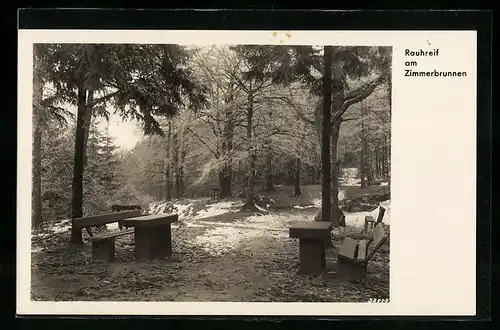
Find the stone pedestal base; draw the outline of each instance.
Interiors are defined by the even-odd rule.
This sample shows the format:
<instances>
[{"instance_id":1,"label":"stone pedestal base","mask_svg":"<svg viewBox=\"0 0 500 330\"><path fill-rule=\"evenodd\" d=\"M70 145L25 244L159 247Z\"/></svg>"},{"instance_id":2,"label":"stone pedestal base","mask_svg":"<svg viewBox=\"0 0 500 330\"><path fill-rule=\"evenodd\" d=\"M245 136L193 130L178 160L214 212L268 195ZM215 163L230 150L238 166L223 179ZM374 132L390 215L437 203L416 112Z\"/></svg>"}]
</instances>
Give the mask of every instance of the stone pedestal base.
<instances>
[{"instance_id":1,"label":"stone pedestal base","mask_svg":"<svg viewBox=\"0 0 500 330\"><path fill-rule=\"evenodd\" d=\"M306 274L310 273L314 274L318 274L322 273L324 269L326 264L325 255L325 240L320 238L318 239L310 239L302 238L299 240L300 254L300 274Z\"/></svg>"},{"instance_id":2,"label":"stone pedestal base","mask_svg":"<svg viewBox=\"0 0 500 330\"><path fill-rule=\"evenodd\" d=\"M115 238L110 238L102 240L92 242L92 260L100 260L108 262L113 262L115 255Z\"/></svg>"},{"instance_id":3,"label":"stone pedestal base","mask_svg":"<svg viewBox=\"0 0 500 330\"><path fill-rule=\"evenodd\" d=\"M171 229L170 224L165 224L167 225L136 227L134 232L135 250L135 256L137 260L165 259L166 257L170 258L172 254L171 237Z\"/></svg>"}]
</instances>

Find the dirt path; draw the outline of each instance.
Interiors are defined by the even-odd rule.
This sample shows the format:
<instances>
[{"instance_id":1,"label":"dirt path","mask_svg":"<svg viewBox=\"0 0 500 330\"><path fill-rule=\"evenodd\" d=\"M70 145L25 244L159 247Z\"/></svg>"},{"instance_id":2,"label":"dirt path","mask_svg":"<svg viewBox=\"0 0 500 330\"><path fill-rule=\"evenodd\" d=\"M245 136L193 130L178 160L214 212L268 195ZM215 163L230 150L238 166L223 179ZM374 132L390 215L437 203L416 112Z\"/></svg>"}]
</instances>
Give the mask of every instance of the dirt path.
<instances>
[{"instance_id":1,"label":"dirt path","mask_svg":"<svg viewBox=\"0 0 500 330\"><path fill-rule=\"evenodd\" d=\"M327 250L327 266L324 274L317 276L298 275L298 240L288 238L288 226L290 222L312 220L313 215L319 209L311 208L261 216L237 213L186 221L172 229L174 257L171 261L138 262L134 260L132 236L117 239L117 252L116 261L110 264L91 262L90 244L86 243L83 250L68 246L68 232L62 232L33 237L33 245L36 252L32 252L32 300L54 300L171 301L337 301L341 302L356 301L364 302L371 298L389 298L389 259L388 246L384 246L370 265L366 281L361 284L352 284L339 281L335 276L336 250ZM339 246L342 237L334 237L334 246Z\"/></svg>"}]
</instances>

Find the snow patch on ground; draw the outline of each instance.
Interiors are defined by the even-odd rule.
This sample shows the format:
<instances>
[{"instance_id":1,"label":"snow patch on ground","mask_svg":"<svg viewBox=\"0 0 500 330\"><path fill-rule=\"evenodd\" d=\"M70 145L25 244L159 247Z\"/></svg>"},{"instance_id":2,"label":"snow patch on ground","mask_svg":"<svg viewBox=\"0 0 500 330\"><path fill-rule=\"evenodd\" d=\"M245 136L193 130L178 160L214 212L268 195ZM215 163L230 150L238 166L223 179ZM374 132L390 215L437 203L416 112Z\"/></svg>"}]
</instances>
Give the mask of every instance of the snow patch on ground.
<instances>
[{"instance_id":1,"label":"snow patch on ground","mask_svg":"<svg viewBox=\"0 0 500 330\"><path fill-rule=\"evenodd\" d=\"M199 211L197 215L192 218L194 219L198 219L210 217L220 215L226 213L238 211L236 210L244 204L241 202L218 202L220 203L212 204L208 205L208 208L204 210Z\"/></svg>"},{"instance_id":2,"label":"snow patch on ground","mask_svg":"<svg viewBox=\"0 0 500 330\"><path fill-rule=\"evenodd\" d=\"M296 205L292 207L295 209L303 209L314 208L317 206L313 205L307 205L303 206L299 205Z\"/></svg>"},{"instance_id":3,"label":"snow patch on ground","mask_svg":"<svg viewBox=\"0 0 500 330\"><path fill-rule=\"evenodd\" d=\"M268 215L254 216L247 217L243 220L236 221L231 223L215 222L199 220L195 224L209 226L213 228L207 230L202 234L195 237L186 243L200 247L208 253L214 256L220 256L237 248L247 240L259 237L263 239L274 237L288 237L288 224L291 220L290 216L284 216L277 214L266 214Z\"/></svg>"},{"instance_id":4,"label":"snow patch on ground","mask_svg":"<svg viewBox=\"0 0 500 330\"><path fill-rule=\"evenodd\" d=\"M196 201L185 203L165 202L154 202L149 205L148 209L150 214L158 214L162 213L171 214L176 214L179 216L179 220L192 220L210 217L237 211L237 209L244 204L241 202L237 202L225 201L212 204L208 204L204 206L204 209L198 211L195 216L195 209L194 209ZM169 205L173 205L173 209L169 210Z\"/></svg>"}]
</instances>

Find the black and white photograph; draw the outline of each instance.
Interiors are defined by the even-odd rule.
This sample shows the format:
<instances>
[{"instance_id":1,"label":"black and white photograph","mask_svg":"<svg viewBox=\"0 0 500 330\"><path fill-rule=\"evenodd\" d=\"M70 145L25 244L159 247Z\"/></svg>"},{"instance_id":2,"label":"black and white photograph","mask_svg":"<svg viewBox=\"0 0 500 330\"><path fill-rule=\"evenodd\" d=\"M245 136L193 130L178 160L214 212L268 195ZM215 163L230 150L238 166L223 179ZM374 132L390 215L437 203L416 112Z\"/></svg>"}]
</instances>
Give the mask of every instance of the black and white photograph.
<instances>
[{"instance_id":1,"label":"black and white photograph","mask_svg":"<svg viewBox=\"0 0 500 330\"><path fill-rule=\"evenodd\" d=\"M20 314L60 315L275 316L305 316L474 315L476 311L477 249L476 168L477 98L477 34L473 31L443 31L159 30L39 30L34 28L19 31L18 75L17 264L17 309Z\"/></svg>"},{"instance_id":2,"label":"black and white photograph","mask_svg":"<svg viewBox=\"0 0 500 330\"><path fill-rule=\"evenodd\" d=\"M392 46L240 45L112 44L38 43L33 45L33 147L31 269L31 300L39 301L358 302L389 302L391 135L391 82Z\"/></svg>"}]
</instances>

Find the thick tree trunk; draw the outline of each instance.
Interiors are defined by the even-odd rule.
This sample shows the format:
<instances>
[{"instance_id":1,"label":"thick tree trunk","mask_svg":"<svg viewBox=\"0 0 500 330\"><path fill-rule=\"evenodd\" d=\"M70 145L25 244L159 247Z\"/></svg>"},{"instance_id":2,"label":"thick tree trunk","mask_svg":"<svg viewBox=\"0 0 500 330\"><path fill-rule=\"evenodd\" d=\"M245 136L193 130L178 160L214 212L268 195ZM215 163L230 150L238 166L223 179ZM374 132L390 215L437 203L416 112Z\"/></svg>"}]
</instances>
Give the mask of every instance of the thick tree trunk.
<instances>
[{"instance_id":1,"label":"thick tree trunk","mask_svg":"<svg viewBox=\"0 0 500 330\"><path fill-rule=\"evenodd\" d=\"M247 186L246 203L249 204L254 204L254 195L255 173L255 152L253 143L252 139L253 111L253 103L252 98L253 97L249 96L249 103L247 111L247 134L248 152L250 157L249 162L249 171L247 180L248 180Z\"/></svg>"},{"instance_id":2,"label":"thick tree trunk","mask_svg":"<svg viewBox=\"0 0 500 330\"><path fill-rule=\"evenodd\" d=\"M87 148L90 129L92 119L92 115L93 109L87 107L85 112L84 121L84 168L87 164ZM88 95L86 104L91 104L92 100L93 102L93 97L94 93L93 91L88 91Z\"/></svg>"},{"instance_id":3,"label":"thick tree trunk","mask_svg":"<svg viewBox=\"0 0 500 330\"><path fill-rule=\"evenodd\" d=\"M42 127L42 120L41 111L43 111L41 104L43 96L43 81L40 73L33 75L34 90L33 101L33 156L32 201L32 229L39 229L43 226L42 215L41 167L42 155L41 156L42 140L42 136L43 132ZM35 57L35 66L38 62ZM39 69L36 66L35 70Z\"/></svg>"},{"instance_id":4,"label":"thick tree trunk","mask_svg":"<svg viewBox=\"0 0 500 330\"><path fill-rule=\"evenodd\" d=\"M229 168L225 167L223 167L223 168L219 170L218 176L219 184L219 198L226 198L231 196L231 192L232 176Z\"/></svg>"},{"instance_id":5,"label":"thick tree trunk","mask_svg":"<svg viewBox=\"0 0 500 330\"><path fill-rule=\"evenodd\" d=\"M337 227L340 223L340 219L342 215L342 212L339 207L339 201L338 197L339 191L339 183L340 165L338 159L338 142L340 130L341 118L340 118L333 123L331 143L331 188L332 192L331 197L332 202L331 209L331 217L330 219ZM343 71L339 68L335 68L334 73L334 78L332 81L332 112L335 116L341 109L344 103L344 94Z\"/></svg>"},{"instance_id":6,"label":"thick tree trunk","mask_svg":"<svg viewBox=\"0 0 500 330\"><path fill-rule=\"evenodd\" d=\"M331 176L332 180L331 185L332 193L331 197L332 203L331 207L332 211L332 217L331 221L338 224L341 214L339 206L339 201L338 197L339 191L339 183L340 165L338 159L338 142L341 122L337 121L333 126L332 132L331 145L331 157L332 161L331 170Z\"/></svg>"},{"instance_id":7,"label":"thick tree trunk","mask_svg":"<svg viewBox=\"0 0 500 330\"><path fill-rule=\"evenodd\" d=\"M86 104L86 91L81 85L78 89L77 117L75 143L72 187L72 218L77 218L82 217L83 195L83 182L84 160L84 150L85 128ZM83 244L82 240L81 229L72 227L71 238L71 242L75 244Z\"/></svg>"},{"instance_id":8,"label":"thick tree trunk","mask_svg":"<svg viewBox=\"0 0 500 330\"><path fill-rule=\"evenodd\" d=\"M298 156L296 159L295 173L294 188L294 196L297 197L301 195L300 182L300 159Z\"/></svg>"},{"instance_id":9,"label":"thick tree trunk","mask_svg":"<svg viewBox=\"0 0 500 330\"><path fill-rule=\"evenodd\" d=\"M248 97L247 120L247 138L249 158L249 171L247 175L247 184L246 199L245 203L241 209L244 210L256 212L258 210L255 204L255 189L256 167L256 157L257 159L255 148L253 144L252 132L253 126L253 114L254 110L253 105L253 95L250 93Z\"/></svg>"},{"instance_id":10,"label":"thick tree trunk","mask_svg":"<svg viewBox=\"0 0 500 330\"><path fill-rule=\"evenodd\" d=\"M171 157L170 153L171 149L171 122L168 123L167 134L166 146L165 167L165 190L166 200L169 201L172 199L171 192Z\"/></svg>"}]
</instances>

